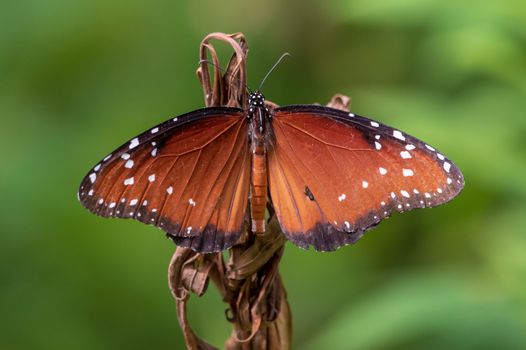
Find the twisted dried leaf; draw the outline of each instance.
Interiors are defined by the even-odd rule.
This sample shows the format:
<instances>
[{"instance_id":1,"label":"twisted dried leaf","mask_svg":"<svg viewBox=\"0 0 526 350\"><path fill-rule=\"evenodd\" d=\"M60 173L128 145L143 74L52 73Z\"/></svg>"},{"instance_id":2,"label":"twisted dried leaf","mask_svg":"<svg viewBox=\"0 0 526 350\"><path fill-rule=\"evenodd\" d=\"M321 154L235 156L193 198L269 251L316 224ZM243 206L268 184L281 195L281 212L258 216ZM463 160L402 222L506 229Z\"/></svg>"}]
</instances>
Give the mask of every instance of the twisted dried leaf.
<instances>
[{"instance_id":1,"label":"twisted dried leaf","mask_svg":"<svg viewBox=\"0 0 526 350\"><path fill-rule=\"evenodd\" d=\"M350 107L351 101L350 97L340 94L335 94L331 99L327 105L327 107L338 109L349 112L350 111Z\"/></svg>"}]
</instances>

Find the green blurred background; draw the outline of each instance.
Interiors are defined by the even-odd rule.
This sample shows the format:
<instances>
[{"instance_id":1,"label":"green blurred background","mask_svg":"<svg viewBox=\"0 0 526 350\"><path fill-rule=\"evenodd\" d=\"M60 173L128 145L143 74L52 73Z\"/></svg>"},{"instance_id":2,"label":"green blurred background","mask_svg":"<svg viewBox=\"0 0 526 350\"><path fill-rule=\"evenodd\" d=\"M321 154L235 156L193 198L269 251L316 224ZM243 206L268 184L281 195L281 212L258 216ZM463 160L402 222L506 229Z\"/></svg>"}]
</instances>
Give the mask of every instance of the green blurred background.
<instances>
[{"instance_id":1,"label":"green blurred background","mask_svg":"<svg viewBox=\"0 0 526 350\"><path fill-rule=\"evenodd\" d=\"M449 205L394 216L356 244L333 253L318 253L287 246L281 268L293 313L295 349L526 349L526 115L526 1L383 0L284 1L129 1L3 0L0 4L0 296L0 349L184 349L165 275L174 246L158 230L136 222L96 218L81 207L76 198L77 186L87 170L116 146L150 126L203 105L201 90L195 75L199 42L209 31L245 32L251 49L248 64L249 82L254 88L280 54L287 51L293 55L274 72L263 90L268 98L280 104L323 102L338 92L352 96L352 110L397 127L430 143L452 158L465 174L467 188ZM211 288L205 297L190 302L191 321L200 335L220 346L230 331L217 293Z\"/></svg>"}]
</instances>

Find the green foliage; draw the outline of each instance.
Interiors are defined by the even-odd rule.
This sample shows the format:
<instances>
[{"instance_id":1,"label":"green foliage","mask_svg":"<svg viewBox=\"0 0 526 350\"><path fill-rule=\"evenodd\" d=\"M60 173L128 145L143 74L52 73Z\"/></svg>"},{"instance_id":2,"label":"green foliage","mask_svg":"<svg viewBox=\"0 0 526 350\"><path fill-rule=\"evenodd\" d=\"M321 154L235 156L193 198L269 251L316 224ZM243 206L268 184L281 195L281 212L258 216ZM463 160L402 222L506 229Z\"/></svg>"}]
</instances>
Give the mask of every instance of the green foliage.
<instances>
[{"instance_id":1,"label":"green foliage","mask_svg":"<svg viewBox=\"0 0 526 350\"><path fill-rule=\"evenodd\" d=\"M254 87L280 54L288 50L293 56L273 73L265 87L266 97L280 104L326 102L336 91L353 97L352 110L396 126L437 146L464 171L467 186L458 199L443 207L396 215L354 245L330 254L307 252L288 245L281 265L293 313L295 348L308 349L526 349L526 243L524 224L526 209L526 124L524 104L526 100L526 3L518 1L377 1L355 0L267 2L168 1L126 2L45 0L41 1L5 1L0 4L0 160L0 191L2 204L0 212L0 349L169 349L183 346L166 280L166 269L174 247L158 230L131 221L99 219L81 208L75 197L78 184L89 167L129 137L162 120L202 106L201 90L195 76L199 41L211 31L244 32L250 42L249 83ZM211 288L203 300L191 300L191 320L200 334L219 345L229 332L219 297Z\"/></svg>"}]
</instances>

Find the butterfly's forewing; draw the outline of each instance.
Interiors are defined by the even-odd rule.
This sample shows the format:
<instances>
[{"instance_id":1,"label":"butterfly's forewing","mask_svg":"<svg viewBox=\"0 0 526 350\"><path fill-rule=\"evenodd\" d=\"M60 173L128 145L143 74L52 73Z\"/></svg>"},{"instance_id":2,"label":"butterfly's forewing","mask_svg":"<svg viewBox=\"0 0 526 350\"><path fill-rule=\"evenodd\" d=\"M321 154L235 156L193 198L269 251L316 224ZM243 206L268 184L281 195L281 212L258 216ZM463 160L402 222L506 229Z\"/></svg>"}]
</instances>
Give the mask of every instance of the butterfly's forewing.
<instances>
[{"instance_id":1,"label":"butterfly's forewing","mask_svg":"<svg viewBox=\"0 0 526 350\"><path fill-rule=\"evenodd\" d=\"M95 214L107 217L132 218L161 228L180 246L189 247L200 252L220 251L233 245L240 236L246 212L250 176L246 119L241 111L233 108L206 108L172 119L149 130L127 142L93 168L83 181L79 191L79 197L83 205Z\"/></svg>"},{"instance_id":2,"label":"butterfly's forewing","mask_svg":"<svg viewBox=\"0 0 526 350\"><path fill-rule=\"evenodd\" d=\"M272 119L273 136L269 149L269 185L273 205L282 228L289 239L294 243L305 248L311 245L318 250L328 251L353 242L360 238L365 230L375 225L395 211L401 212L416 208L431 207L447 202L457 195L463 187L464 181L460 170L449 160L432 147L405 133L363 117L330 108L312 106L288 106L276 110Z\"/></svg>"}]
</instances>

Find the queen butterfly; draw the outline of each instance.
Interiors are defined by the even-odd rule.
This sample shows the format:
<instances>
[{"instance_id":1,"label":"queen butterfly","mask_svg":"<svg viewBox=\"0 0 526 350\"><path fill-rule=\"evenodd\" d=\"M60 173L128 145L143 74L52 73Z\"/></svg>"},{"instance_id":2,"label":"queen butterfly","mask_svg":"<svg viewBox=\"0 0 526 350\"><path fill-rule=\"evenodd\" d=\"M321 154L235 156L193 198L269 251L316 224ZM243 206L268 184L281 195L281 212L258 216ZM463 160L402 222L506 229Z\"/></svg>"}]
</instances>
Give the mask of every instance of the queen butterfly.
<instances>
[{"instance_id":1,"label":"queen butterfly","mask_svg":"<svg viewBox=\"0 0 526 350\"><path fill-rule=\"evenodd\" d=\"M461 171L448 159L431 146L399 130L353 113L316 105L293 105L275 108L268 107L261 92L250 93L248 110L226 107L203 108L166 121L133 138L100 161L83 179L78 195L82 204L93 213L107 217L130 218L159 227L178 245L203 253L220 251L234 245L244 230L245 218L250 215L253 233L265 232L265 211L268 203L275 213L283 232L292 243L306 249L312 245L316 250L329 251L358 240L364 233L392 213L440 205L454 198L463 189L464 181Z\"/></svg>"}]
</instances>

